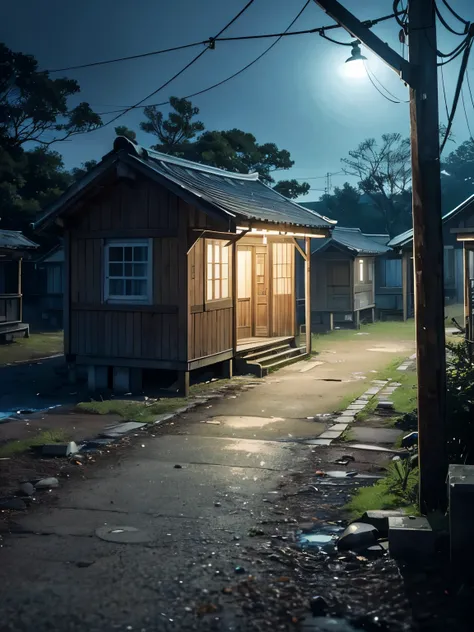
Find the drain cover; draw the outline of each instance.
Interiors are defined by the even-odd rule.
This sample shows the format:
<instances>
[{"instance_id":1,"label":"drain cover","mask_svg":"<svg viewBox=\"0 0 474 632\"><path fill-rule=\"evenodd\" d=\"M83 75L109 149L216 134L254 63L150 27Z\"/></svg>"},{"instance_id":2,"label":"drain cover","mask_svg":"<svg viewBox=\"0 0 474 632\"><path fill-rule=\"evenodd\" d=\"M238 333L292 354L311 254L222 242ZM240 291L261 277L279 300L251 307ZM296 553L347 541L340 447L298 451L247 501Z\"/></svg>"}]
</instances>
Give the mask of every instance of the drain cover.
<instances>
[{"instance_id":1,"label":"drain cover","mask_svg":"<svg viewBox=\"0 0 474 632\"><path fill-rule=\"evenodd\" d=\"M132 544L138 544L152 541L152 538L150 534L142 530L128 526L102 526L95 531L96 535L103 540L117 543Z\"/></svg>"}]
</instances>

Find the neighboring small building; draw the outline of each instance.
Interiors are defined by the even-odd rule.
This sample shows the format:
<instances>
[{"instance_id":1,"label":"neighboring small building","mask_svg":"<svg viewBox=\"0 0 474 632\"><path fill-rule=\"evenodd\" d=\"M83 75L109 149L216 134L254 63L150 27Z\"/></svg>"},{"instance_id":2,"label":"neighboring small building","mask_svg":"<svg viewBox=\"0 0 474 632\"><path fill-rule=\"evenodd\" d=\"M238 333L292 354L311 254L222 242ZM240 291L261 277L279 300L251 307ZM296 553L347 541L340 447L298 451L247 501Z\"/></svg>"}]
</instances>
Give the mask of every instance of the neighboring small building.
<instances>
[{"instance_id":1,"label":"neighboring small building","mask_svg":"<svg viewBox=\"0 0 474 632\"><path fill-rule=\"evenodd\" d=\"M22 284L22 260L39 246L28 239L20 232L0 229L0 340L10 340L15 336L29 336L29 324L23 323Z\"/></svg>"},{"instance_id":2,"label":"neighboring small building","mask_svg":"<svg viewBox=\"0 0 474 632\"><path fill-rule=\"evenodd\" d=\"M443 216L444 274L445 304L464 303L464 292L462 246L456 239L456 233L458 229L474 226L474 194L462 203ZM399 314L401 314L404 320L414 316L414 282L413 259L413 230L411 229L390 240L388 244L395 253L391 255L392 261L396 257L400 260L400 264L390 263L396 271L396 277L401 283L400 287L393 288L392 296Z\"/></svg>"},{"instance_id":3,"label":"neighboring small building","mask_svg":"<svg viewBox=\"0 0 474 632\"><path fill-rule=\"evenodd\" d=\"M37 273L36 308L42 325L52 329L63 329L63 303L64 281L64 249L60 243L50 251L36 260L35 267Z\"/></svg>"},{"instance_id":4,"label":"neighboring small building","mask_svg":"<svg viewBox=\"0 0 474 632\"><path fill-rule=\"evenodd\" d=\"M304 237L306 250L309 254L311 237L328 237L333 226L329 220L288 200L261 182L256 174L243 175L205 166L145 149L120 136L100 163L54 202L35 226L38 230L53 229L64 236L64 339L67 362L88 367L90 389L112 386L118 390L138 389L144 369L163 369L177 372L183 393L189 389L189 371L218 363L230 375L234 358L251 370L277 368L289 358L299 358L301 350L296 348L295 263L296 237Z\"/></svg>"},{"instance_id":5,"label":"neighboring small building","mask_svg":"<svg viewBox=\"0 0 474 632\"><path fill-rule=\"evenodd\" d=\"M313 329L333 329L335 325L359 326L361 318L366 317L373 321L375 317L374 311L376 306L375 295L374 263L375 258L389 251L388 247L365 235L358 228L335 227L330 238L312 242L311 271L311 321ZM299 298L301 295L301 275L299 275Z\"/></svg>"}]
</instances>

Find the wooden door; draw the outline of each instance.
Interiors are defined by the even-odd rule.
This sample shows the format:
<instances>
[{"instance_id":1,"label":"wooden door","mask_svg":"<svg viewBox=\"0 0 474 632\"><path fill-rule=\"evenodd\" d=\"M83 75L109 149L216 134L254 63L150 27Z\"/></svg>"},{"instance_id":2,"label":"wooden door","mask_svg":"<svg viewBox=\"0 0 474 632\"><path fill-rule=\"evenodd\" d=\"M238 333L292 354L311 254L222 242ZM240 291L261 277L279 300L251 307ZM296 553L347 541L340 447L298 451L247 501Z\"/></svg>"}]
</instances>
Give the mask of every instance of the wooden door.
<instances>
[{"instance_id":1,"label":"wooden door","mask_svg":"<svg viewBox=\"0 0 474 632\"><path fill-rule=\"evenodd\" d=\"M237 340L251 337L253 333L253 291L252 293L253 285L252 281L253 275L252 271L253 267L252 262L252 246L237 246Z\"/></svg>"},{"instance_id":2,"label":"wooden door","mask_svg":"<svg viewBox=\"0 0 474 632\"><path fill-rule=\"evenodd\" d=\"M269 335L269 295L268 252L266 244L261 246L255 246L255 324L254 331L256 337L264 337Z\"/></svg>"}]
</instances>

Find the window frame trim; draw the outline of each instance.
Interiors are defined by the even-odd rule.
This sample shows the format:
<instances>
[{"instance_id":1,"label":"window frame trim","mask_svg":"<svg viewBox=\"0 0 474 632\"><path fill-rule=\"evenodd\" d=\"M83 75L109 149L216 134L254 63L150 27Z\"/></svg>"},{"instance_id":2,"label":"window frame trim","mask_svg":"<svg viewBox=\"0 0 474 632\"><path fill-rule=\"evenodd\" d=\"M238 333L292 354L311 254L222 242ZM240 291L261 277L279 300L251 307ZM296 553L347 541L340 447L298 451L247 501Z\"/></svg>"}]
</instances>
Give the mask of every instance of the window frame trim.
<instances>
[{"instance_id":1,"label":"window frame trim","mask_svg":"<svg viewBox=\"0 0 474 632\"><path fill-rule=\"evenodd\" d=\"M227 238L222 239L210 237L204 239L204 260L203 264L204 270L204 280L203 284L204 294L204 311L210 311L227 308L233 306L232 285L233 266L232 247L226 245ZM221 255L224 248L228 248L228 276L227 280L228 284L228 296L224 298L222 297L209 299L207 290L208 282L208 268L207 247L209 243L215 244L218 243L221 247ZM220 271L222 274L222 257L220 257L220 261L218 265L220 266ZM221 284L220 288L222 293L222 275L219 279ZM213 275L212 284L216 279ZM212 265L213 269L215 264L213 259Z\"/></svg>"},{"instance_id":2,"label":"window frame trim","mask_svg":"<svg viewBox=\"0 0 474 632\"><path fill-rule=\"evenodd\" d=\"M126 304L135 305L153 304L153 238L120 238L116 239L112 238L104 240L103 249L103 256L104 268L102 281L103 303L112 304ZM110 277L109 276L109 251L110 247L133 247L140 245L146 245L148 249L147 270L147 295L142 297L132 296L128 297L124 296L110 295L109 288Z\"/></svg>"}]
</instances>

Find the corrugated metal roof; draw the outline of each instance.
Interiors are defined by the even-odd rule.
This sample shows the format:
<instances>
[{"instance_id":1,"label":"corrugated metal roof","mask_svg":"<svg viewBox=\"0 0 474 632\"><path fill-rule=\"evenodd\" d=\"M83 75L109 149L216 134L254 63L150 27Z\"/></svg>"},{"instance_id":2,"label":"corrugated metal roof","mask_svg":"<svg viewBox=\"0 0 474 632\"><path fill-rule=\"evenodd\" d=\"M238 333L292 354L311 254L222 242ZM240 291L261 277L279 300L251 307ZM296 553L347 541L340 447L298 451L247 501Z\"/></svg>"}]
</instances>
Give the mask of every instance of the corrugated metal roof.
<instances>
[{"instance_id":1,"label":"corrugated metal roof","mask_svg":"<svg viewBox=\"0 0 474 632\"><path fill-rule=\"evenodd\" d=\"M157 180L169 182L171 189L178 194L181 189L186 197L198 205L200 200L205 210L215 209L234 222L254 220L277 224L287 224L303 228L328 230L334 226L335 222L284 197L259 180L258 173L244 174L234 173L181 159L143 148L123 137L116 137L114 144L114 149L93 169L54 202L37 221L33 226L37 229L51 222L53 218L59 216L67 205L78 198L86 188L92 186L96 179L121 160L144 173L157 176Z\"/></svg>"},{"instance_id":2,"label":"corrugated metal roof","mask_svg":"<svg viewBox=\"0 0 474 632\"><path fill-rule=\"evenodd\" d=\"M33 249L38 247L38 245L27 238L19 231L15 231L0 229L0 248L4 249L19 250L29 249Z\"/></svg>"},{"instance_id":3,"label":"corrugated metal roof","mask_svg":"<svg viewBox=\"0 0 474 632\"><path fill-rule=\"evenodd\" d=\"M357 255L378 255L386 253L391 249L388 246L384 245L364 234L357 228L348 228L335 226L330 239L314 240L312 252L314 253L327 248L332 244L344 247L345 248Z\"/></svg>"},{"instance_id":4,"label":"corrugated metal roof","mask_svg":"<svg viewBox=\"0 0 474 632\"><path fill-rule=\"evenodd\" d=\"M233 217L275 223L285 223L303 227L320 228L331 228L335 224L331 220L284 197L259 180L258 173L244 174L230 172L170 156L154 151L135 146L138 156L132 156L142 164L158 173L163 177L182 187Z\"/></svg>"},{"instance_id":5,"label":"corrugated metal roof","mask_svg":"<svg viewBox=\"0 0 474 632\"><path fill-rule=\"evenodd\" d=\"M442 222L444 223L452 219L457 215L462 212L470 209L474 210L474 194L473 194L456 207L447 213L442 218ZM402 247L410 243L413 239L413 229L410 229L394 237L388 244L391 248Z\"/></svg>"}]
</instances>

